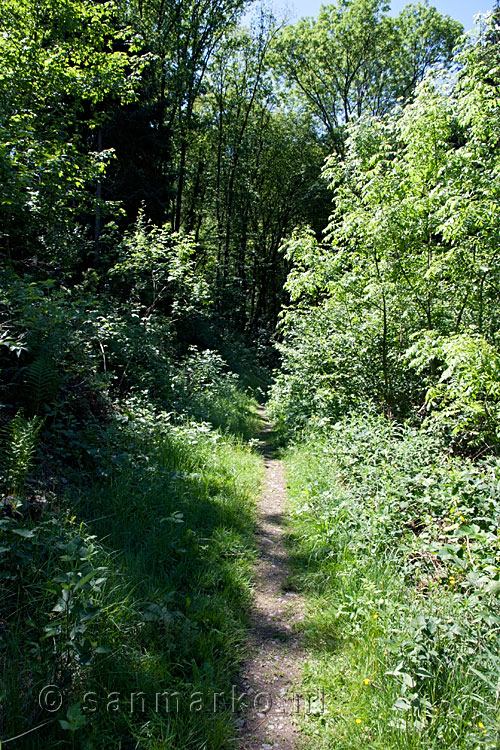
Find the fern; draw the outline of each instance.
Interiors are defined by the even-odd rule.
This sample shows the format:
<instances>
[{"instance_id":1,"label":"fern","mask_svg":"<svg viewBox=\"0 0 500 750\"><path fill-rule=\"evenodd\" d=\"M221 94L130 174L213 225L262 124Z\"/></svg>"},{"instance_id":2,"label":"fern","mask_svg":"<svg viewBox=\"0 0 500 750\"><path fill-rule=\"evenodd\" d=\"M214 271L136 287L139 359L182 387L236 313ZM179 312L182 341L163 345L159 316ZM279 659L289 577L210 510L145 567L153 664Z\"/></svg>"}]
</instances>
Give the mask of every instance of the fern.
<instances>
[{"instance_id":1,"label":"fern","mask_svg":"<svg viewBox=\"0 0 500 750\"><path fill-rule=\"evenodd\" d=\"M45 354L41 354L27 367L26 384L26 394L28 403L33 414L39 414L43 406L48 403L55 397L57 390L59 381L58 376L53 360Z\"/></svg>"},{"instance_id":2,"label":"fern","mask_svg":"<svg viewBox=\"0 0 500 750\"><path fill-rule=\"evenodd\" d=\"M38 434L44 421L38 417L26 418L20 410L2 431L3 443L0 450L2 459L4 478L6 484L7 492L18 497L23 494L27 476L32 466L35 453Z\"/></svg>"}]
</instances>

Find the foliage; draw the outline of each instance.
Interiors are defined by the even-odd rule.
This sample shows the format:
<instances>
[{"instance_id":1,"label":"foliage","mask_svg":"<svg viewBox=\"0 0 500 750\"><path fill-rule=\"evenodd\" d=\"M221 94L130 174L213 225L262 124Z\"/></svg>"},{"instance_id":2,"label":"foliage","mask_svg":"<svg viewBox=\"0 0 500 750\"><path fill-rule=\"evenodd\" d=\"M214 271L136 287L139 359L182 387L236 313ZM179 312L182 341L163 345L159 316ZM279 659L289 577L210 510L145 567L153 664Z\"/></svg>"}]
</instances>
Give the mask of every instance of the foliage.
<instances>
[{"instance_id":1,"label":"foliage","mask_svg":"<svg viewBox=\"0 0 500 750\"><path fill-rule=\"evenodd\" d=\"M361 408L368 400L367 396L378 389L380 375L374 367L380 344L380 331L377 319L365 320L355 327L348 325L351 321L342 309L326 302L320 306L287 314L287 328L283 342L277 345L284 361L281 370L277 373L271 390L270 411L279 431L285 434L299 432L309 423L327 418L335 418L355 408Z\"/></svg>"},{"instance_id":2,"label":"foliage","mask_svg":"<svg viewBox=\"0 0 500 750\"><path fill-rule=\"evenodd\" d=\"M444 457L440 443L426 432L363 414L325 426L288 451L288 468L292 499L292 546L296 559L294 582L310 596L306 633L313 656L306 669L304 690L326 693L328 712L307 717L305 728L319 748L353 747L400 748L494 747L498 730L496 702L500 613L499 604L498 487L500 467L496 458L478 463Z\"/></svg>"},{"instance_id":3,"label":"foliage","mask_svg":"<svg viewBox=\"0 0 500 750\"><path fill-rule=\"evenodd\" d=\"M363 115L380 116L390 111L398 100L409 98L428 70L437 64L451 60L453 49L463 29L459 23L441 15L433 8L421 3L406 6L396 18L387 15L387 6L380 0L341 0L321 8L317 18L304 18L295 26L285 26L280 41L281 68L287 80L293 84L319 124L319 131L325 131L330 148L342 153L343 147L343 129L351 120L356 120Z\"/></svg>"},{"instance_id":4,"label":"foliage","mask_svg":"<svg viewBox=\"0 0 500 750\"><path fill-rule=\"evenodd\" d=\"M498 446L500 421L499 407L500 385L500 355L497 349L482 336L467 334L445 337L441 337L429 333L422 335L408 352L412 365L420 371L425 370L429 371L436 362L441 362L442 373L437 383L431 384L426 395L426 405L431 414L431 424L441 425L450 430L454 440L459 444L462 439L473 444L491 450Z\"/></svg>"},{"instance_id":5,"label":"foliage","mask_svg":"<svg viewBox=\"0 0 500 750\"><path fill-rule=\"evenodd\" d=\"M2 698L13 710L2 713L2 738L10 738L53 717L58 720L27 735L25 747L69 746L66 732L75 733L78 743L91 747L130 741L152 748L166 740L172 748L198 747L206 739L213 748L225 748L231 737L231 680L238 663L250 590L254 501L259 488L261 462L247 447L198 423L173 426L168 415L131 401L120 425L111 425L96 443L94 471L75 480L63 496L45 498L44 518L35 522L28 515L0 520L0 551L3 569L0 619L5 636L1 653ZM56 685L63 697L61 709L49 715L39 704L39 690L45 685ZM202 694L205 707L212 704L214 691L226 694L217 712L189 710L194 695ZM174 697L168 711L163 695L160 710L155 710L156 694L179 692L179 708ZM130 710L131 693L144 694L145 710ZM118 695L117 709L110 712L108 705Z\"/></svg>"},{"instance_id":6,"label":"foliage","mask_svg":"<svg viewBox=\"0 0 500 750\"><path fill-rule=\"evenodd\" d=\"M97 4L88 0L75 0L63 3L53 0L39 4L24 0L2 1L0 57L2 97L0 116L0 164L1 184L0 203L5 255L10 259L27 258L30 253L39 254L49 263L56 259L64 268L75 262L74 252L80 252L86 246L76 221L93 203L88 189L103 172L113 151L89 147L90 134L102 121L104 109L109 102L125 103L133 100L138 79L148 59L133 53L129 30L116 22L116 6L111 2Z\"/></svg>"},{"instance_id":7,"label":"foliage","mask_svg":"<svg viewBox=\"0 0 500 750\"><path fill-rule=\"evenodd\" d=\"M286 415L292 392L311 377L326 384L327 394L313 405L314 395L299 399L300 423L316 412L319 416L348 409L358 401L369 401L393 415L418 414L426 392L432 384L441 393L438 382L444 371L434 357L430 383L415 371L408 373L406 353L417 335L430 330L435 338L450 336L445 359L458 347L462 358L470 357L470 362L461 364L463 399L454 392L447 373L444 377L450 387L448 417L455 410L456 425L465 441L495 445L495 410L484 419L472 417L473 401L482 401L482 395L472 395L467 406L465 370L474 378L474 348L465 346L467 331L471 328L485 338L481 356L491 355L491 363L480 366L494 374L498 325L498 213L492 209L498 198L498 158L493 123L499 112L492 106L498 71L494 63L499 51L484 32L478 43L470 41L456 58L463 67L458 78L428 77L417 89L414 101L384 117L362 118L350 127L345 156L331 155L324 172L335 197L326 242L319 244L308 230L297 233L282 247L292 266L286 285L292 301L282 318L284 369L288 376L279 377L275 391L276 413ZM352 376L352 387L342 386L337 385Z\"/></svg>"},{"instance_id":8,"label":"foliage","mask_svg":"<svg viewBox=\"0 0 500 750\"><path fill-rule=\"evenodd\" d=\"M27 420L20 410L13 419L4 428L2 432L3 443L0 447L0 455L2 462L2 479L8 495L14 496L14 502L24 495L26 479L33 463L38 434L42 426L42 421L37 416Z\"/></svg>"},{"instance_id":9,"label":"foliage","mask_svg":"<svg viewBox=\"0 0 500 750\"><path fill-rule=\"evenodd\" d=\"M254 434L256 427L256 418L253 399L242 390L239 376L235 373L228 371L227 364L217 352L208 349L201 352L192 347L172 378L172 387L176 395L174 405L178 413L186 413L198 420L209 423L233 434L249 439Z\"/></svg>"},{"instance_id":10,"label":"foliage","mask_svg":"<svg viewBox=\"0 0 500 750\"><path fill-rule=\"evenodd\" d=\"M158 305L161 310L172 315L187 315L193 311L197 311L210 302L209 289L205 279L196 273L196 246L192 237L180 235L171 231L170 224L158 228L145 220L144 213L140 212L133 230L124 236L120 250L120 260L110 270L110 276L118 277L126 283L128 292L137 295L142 303L147 306L147 315Z\"/></svg>"}]
</instances>

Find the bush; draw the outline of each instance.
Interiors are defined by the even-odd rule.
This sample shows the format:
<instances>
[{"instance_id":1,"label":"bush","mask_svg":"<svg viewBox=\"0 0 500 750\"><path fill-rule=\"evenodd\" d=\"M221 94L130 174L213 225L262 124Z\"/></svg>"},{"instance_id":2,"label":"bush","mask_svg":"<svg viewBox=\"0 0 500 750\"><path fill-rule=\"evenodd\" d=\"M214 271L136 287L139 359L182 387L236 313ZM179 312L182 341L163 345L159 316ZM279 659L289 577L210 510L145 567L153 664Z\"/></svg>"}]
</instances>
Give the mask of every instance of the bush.
<instances>
[{"instance_id":1,"label":"bush","mask_svg":"<svg viewBox=\"0 0 500 750\"><path fill-rule=\"evenodd\" d=\"M418 372L427 374L428 386L425 402L429 416L426 424L432 429L438 429L448 435L455 449L469 446L496 451L500 444L500 354L494 345L478 334L464 334L445 337L431 331L420 336L408 353L410 363Z\"/></svg>"},{"instance_id":2,"label":"bush","mask_svg":"<svg viewBox=\"0 0 500 750\"><path fill-rule=\"evenodd\" d=\"M241 436L249 438L255 431L254 402L241 388L239 375L229 371L226 363L217 352L210 350L199 351L191 347L187 356L179 365L172 379L173 397L173 406L178 413L187 414L199 420L208 422L214 426Z\"/></svg>"}]
</instances>

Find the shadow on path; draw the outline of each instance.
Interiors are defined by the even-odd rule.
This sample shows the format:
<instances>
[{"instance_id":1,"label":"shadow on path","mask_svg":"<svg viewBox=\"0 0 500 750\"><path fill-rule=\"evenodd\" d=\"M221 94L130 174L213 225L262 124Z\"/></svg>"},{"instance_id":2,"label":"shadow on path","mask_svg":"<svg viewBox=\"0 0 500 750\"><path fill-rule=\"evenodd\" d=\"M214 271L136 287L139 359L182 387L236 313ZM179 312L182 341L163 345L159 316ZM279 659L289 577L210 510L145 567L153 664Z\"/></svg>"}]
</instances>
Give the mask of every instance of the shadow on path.
<instances>
[{"instance_id":1,"label":"shadow on path","mask_svg":"<svg viewBox=\"0 0 500 750\"><path fill-rule=\"evenodd\" d=\"M263 424L259 437L259 449L265 460L266 476L259 504L256 534L258 557L255 573L254 603L252 607L246 657L239 686L242 710L237 722L239 733L239 750L295 750L298 746L298 731L294 718L298 712L305 709L304 701L295 691L304 657L301 638L296 627L303 618L304 607L301 595L286 589L289 574L289 557L285 542L286 526L286 483L283 463L278 457L278 441L262 407L259 412Z\"/></svg>"}]
</instances>

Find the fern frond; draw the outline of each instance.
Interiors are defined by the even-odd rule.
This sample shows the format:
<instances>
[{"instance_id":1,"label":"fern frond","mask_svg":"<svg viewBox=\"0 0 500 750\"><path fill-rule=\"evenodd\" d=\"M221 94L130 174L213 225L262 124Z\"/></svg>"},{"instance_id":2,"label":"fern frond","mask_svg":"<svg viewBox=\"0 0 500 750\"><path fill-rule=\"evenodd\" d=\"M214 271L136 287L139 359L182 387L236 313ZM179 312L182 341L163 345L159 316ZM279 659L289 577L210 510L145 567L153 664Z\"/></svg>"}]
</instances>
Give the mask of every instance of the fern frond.
<instances>
[{"instance_id":1,"label":"fern frond","mask_svg":"<svg viewBox=\"0 0 500 750\"><path fill-rule=\"evenodd\" d=\"M59 382L57 371L53 360L45 354L41 354L27 367L26 380L25 379L27 401L33 414L39 414L44 405L50 403L56 394Z\"/></svg>"}]
</instances>

